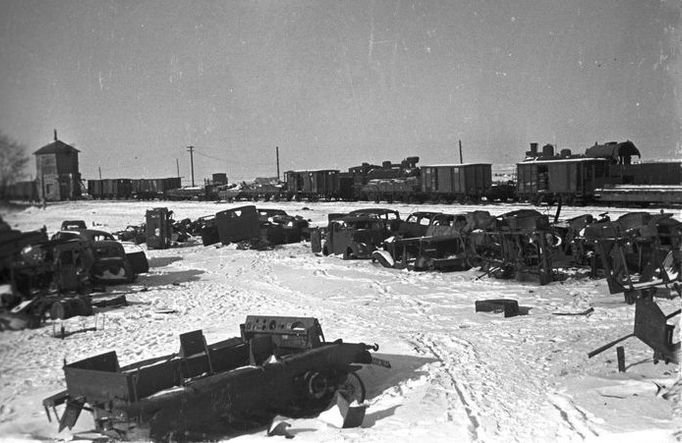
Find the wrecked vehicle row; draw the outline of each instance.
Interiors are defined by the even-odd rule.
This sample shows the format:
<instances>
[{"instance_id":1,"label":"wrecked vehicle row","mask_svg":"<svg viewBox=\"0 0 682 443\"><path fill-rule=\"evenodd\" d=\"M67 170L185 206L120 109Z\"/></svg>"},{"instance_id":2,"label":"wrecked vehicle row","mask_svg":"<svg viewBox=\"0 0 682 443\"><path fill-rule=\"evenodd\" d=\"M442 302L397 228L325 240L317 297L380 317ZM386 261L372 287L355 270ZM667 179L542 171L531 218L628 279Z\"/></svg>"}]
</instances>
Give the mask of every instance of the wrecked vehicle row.
<instances>
[{"instance_id":1,"label":"wrecked vehicle row","mask_svg":"<svg viewBox=\"0 0 682 443\"><path fill-rule=\"evenodd\" d=\"M612 222L605 213L598 218L586 215L567 220L550 222L549 216L532 209L517 210L496 216L482 210L456 214L448 214L422 211L412 214L402 221L397 213L390 222L381 217L383 212L369 209L346 214L328 214L328 226L311 230L311 248L314 253L339 254L345 259L362 258L378 261L384 266L398 269L456 271L478 268L486 275L535 282L543 285L562 277L560 270L564 268L588 268L594 278L605 273L605 259L615 260L619 270L628 265L647 277L653 267L645 265L654 253L653 244L667 245L666 251L679 250L682 225L669 214L629 213ZM620 240L610 239L617 232L624 234ZM679 252L670 257L680 263ZM619 245L619 255L615 256L614 245Z\"/></svg>"}]
</instances>

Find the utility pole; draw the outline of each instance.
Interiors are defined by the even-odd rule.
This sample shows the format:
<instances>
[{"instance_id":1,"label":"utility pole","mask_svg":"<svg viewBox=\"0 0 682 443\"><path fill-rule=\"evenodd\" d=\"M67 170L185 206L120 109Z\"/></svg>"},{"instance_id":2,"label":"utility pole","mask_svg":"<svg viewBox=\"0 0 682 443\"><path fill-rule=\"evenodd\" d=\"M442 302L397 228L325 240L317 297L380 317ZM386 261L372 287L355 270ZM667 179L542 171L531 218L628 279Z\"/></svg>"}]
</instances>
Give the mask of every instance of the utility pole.
<instances>
[{"instance_id":1,"label":"utility pole","mask_svg":"<svg viewBox=\"0 0 682 443\"><path fill-rule=\"evenodd\" d=\"M276 154L277 172L277 177L278 181L280 177L280 172L279 153L279 149L277 145L276 147Z\"/></svg>"},{"instance_id":2,"label":"utility pole","mask_svg":"<svg viewBox=\"0 0 682 443\"><path fill-rule=\"evenodd\" d=\"M195 186L194 175L193 156L193 153L194 147L192 146L187 147L187 149L190 154L191 172L191 179L192 187L194 187Z\"/></svg>"}]
</instances>

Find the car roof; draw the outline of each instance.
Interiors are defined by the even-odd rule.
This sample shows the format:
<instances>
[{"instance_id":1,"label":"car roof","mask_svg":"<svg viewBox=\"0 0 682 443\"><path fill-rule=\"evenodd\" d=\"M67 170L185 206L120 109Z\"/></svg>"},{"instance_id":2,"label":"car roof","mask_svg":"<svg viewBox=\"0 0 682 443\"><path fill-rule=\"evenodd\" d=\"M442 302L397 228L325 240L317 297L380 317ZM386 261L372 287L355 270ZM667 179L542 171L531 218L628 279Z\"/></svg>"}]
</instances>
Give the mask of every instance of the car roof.
<instances>
[{"instance_id":1,"label":"car roof","mask_svg":"<svg viewBox=\"0 0 682 443\"><path fill-rule=\"evenodd\" d=\"M399 212L396 210L385 208L367 208L365 209L359 209L349 212L349 214L375 214L380 215L392 213L398 214Z\"/></svg>"},{"instance_id":2,"label":"car roof","mask_svg":"<svg viewBox=\"0 0 682 443\"><path fill-rule=\"evenodd\" d=\"M420 217L434 217L432 216L443 214L442 212L428 211L416 211L418 212L413 212L409 215L411 216Z\"/></svg>"}]
</instances>

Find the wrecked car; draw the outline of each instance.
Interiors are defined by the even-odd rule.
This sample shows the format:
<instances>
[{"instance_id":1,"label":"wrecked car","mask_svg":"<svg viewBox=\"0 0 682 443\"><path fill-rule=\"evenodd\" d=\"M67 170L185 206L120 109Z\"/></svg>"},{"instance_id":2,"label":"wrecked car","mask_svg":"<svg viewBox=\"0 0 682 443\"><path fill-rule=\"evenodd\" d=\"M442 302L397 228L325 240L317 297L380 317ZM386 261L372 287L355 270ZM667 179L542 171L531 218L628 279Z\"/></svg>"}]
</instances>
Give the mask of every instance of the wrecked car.
<instances>
[{"instance_id":1,"label":"wrecked car","mask_svg":"<svg viewBox=\"0 0 682 443\"><path fill-rule=\"evenodd\" d=\"M62 222L60 230L83 230L87 229L87 226L84 220L66 220Z\"/></svg>"},{"instance_id":2,"label":"wrecked car","mask_svg":"<svg viewBox=\"0 0 682 443\"><path fill-rule=\"evenodd\" d=\"M321 245L321 251L323 255L336 254L342 254L344 260L353 258L360 259L371 258L371 254L386 239L387 231L384 221L372 215L350 215L340 216L336 214L329 214L329 220L324 241Z\"/></svg>"},{"instance_id":3,"label":"wrecked car","mask_svg":"<svg viewBox=\"0 0 682 443\"><path fill-rule=\"evenodd\" d=\"M8 225L0 224L0 228L6 226L6 228L0 230L0 283L7 282L11 279L11 267L16 260L18 255L26 246L46 242L48 239L45 228L35 231L24 232L10 229Z\"/></svg>"},{"instance_id":4,"label":"wrecked car","mask_svg":"<svg viewBox=\"0 0 682 443\"><path fill-rule=\"evenodd\" d=\"M390 362L373 357L369 351L379 348L362 343L326 342L318 319L302 317L247 316L239 336L208 345L201 329L180 335L180 352L146 360L121 367L116 352L110 352L63 365L67 389L42 400L49 420L51 409L59 421L59 430L73 427L83 409L93 413L96 431L116 439L142 440L196 439L201 440L217 438L236 428L247 428L266 424L279 414L291 417L312 417L325 410L337 394L352 402L363 403L366 389L356 372L364 364L375 364L390 368ZM56 408L65 405L60 419Z\"/></svg>"},{"instance_id":5,"label":"wrecked car","mask_svg":"<svg viewBox=\"0 0 682 443\"><path fill-rule=\"evenodd\" d=\"M387 239L384 243L384 250L373 255L373 259L378 259L384 266L398 268L406 268L417 270L461 271L471 268L468 258L468 239L462 230L467 226L467 219L465 214L435 214L428 218L423 216L422 220L429 220L429 224L423 236L405 238L400 236ZM390 259L386 254L390 254Z\"/></svg>"},{"instance_id":6,"label":"wrecked car","mask_svg":"<svg viewBox=\"0 0 682 443\"><path fill-rule=\"evenodd\" d=\"M138 274L149 272L149 264L144 250L138 245L128 241L119 241L111 234L105 231L90 229L85 229L80 231L59 231L52 236L52 240L63 240L80 238L90 243L93 247L98 242L106 241L107 242L116 242L120 243L124 250L126 258L133 273Z\"/></svg>"},{"instance_id":7,"label":"wrecked car","mask_svg":"<svg viewBox=\"0 0 682 443\"><path fill-rule=\"evenodd\" d=\"M129 283L135 281L137 275L133 270L132 266L127 258L125 251L121 243L117 241L104 240L100 241L96 241L92 244L92 248L94 256L94 261L91 272L94 281L101 283L109 283L124 282Z\"/></svg>"},{"instance_id":8,"label":"wrecked car","mask_svg":"<svg viewBox=\"0 0 682 443\"><path fill-rule=\"evenodd\" d=\"M216 224L219 238L221 243L225 245L251 239L259 236L259 217L255 206L251 205L221 211L216 214Z\"/></svg>"},{"instance_id":9,"label":"wrecked car","mask_svg":"<svg viewBox=\"0 0 682 443\"><path fill-rule=\"evenodd\" d=\"M365 209L360 209L349 212L348 215L372 215L384 221L386 231L386 237L396 234L399 230L401 225L403 222L398 211L385 208L363 208Z\"/></svg>"},{"instance_id":10,"label":"wrecked car","mask_svg":"<svg viewBox=\"0 0 682 443\"><path fill-rule=\"evenodd\" d=\"M66 293L86 293L90 291L91 269L94 260L90 246L82 239L46 241L25 246L15 257L11 267L10 292L2 295L2 307L7 310L0 314L6 319L20 319L21 327L37 327L41 325L52 305L63 298Z\"/></svg>"},{"instance_id":11,"label":"wrecked car","mask_svg":"<svg viewBox=\"0 0 682 443\"><path fill-rule=\"evenodd\" d=\"M272 245L294 243L300 242L303 239L309 238L309 221L300 216L291 216L281 209L257 208L258 213L261 226L261 236L265 237Z\"/></svg>"},{"instance_id":12,"label":"wrecked car","mask_svg":"<svg viewBox=\"0 0 682 443\"><path fill-rule=\"evenodd\" d=\"M443 214L439 212L419 211L410 214L401 224L398 231L399 235L406 238L424 236L429 226L432 222L433 218Z\"/></svg>"}]
</instances>

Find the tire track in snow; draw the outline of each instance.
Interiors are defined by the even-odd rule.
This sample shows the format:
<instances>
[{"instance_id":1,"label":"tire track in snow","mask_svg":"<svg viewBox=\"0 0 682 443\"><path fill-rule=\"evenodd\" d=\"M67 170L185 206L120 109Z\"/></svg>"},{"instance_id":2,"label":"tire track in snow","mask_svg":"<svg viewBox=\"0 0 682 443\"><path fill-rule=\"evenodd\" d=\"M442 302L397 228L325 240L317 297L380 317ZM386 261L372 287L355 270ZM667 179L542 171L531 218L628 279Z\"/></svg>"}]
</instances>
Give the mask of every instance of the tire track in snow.
<instances>
[{"instance_id":1,"label":"tire track in snow","mask_svg":"<svg viewBox=\"0 0 682 443\"><path fill-rule=\"evenodd\" d=\"M438 360L442 364L445 374L449 379L457 395L454 400L446 387L445 391L448 402L448 419L452 420L460 406L462 406L470 423L467 427L471 440L475 441L479 440L480 419L472 407L473 401L468 391L458 380L455 374L453 356L439 348L439 345L425 334L418 334L412 342L416 347L418 351L423 352L426 350Z\"/></svg>"},{"instance_id":2,"label":"tire track in snow","mask_svg":"<svg viewBox=\"0 0 682 443\"><path fill-rule=\"evenodd\" d=\"M499 355L484 360L474 344L468 340L451 336L441 336L433 332L406 337L420 353L432 355L443 366L430 369L430 374L439 372L449 380L449 384L434 376L431 383L440 384L445 393L455 391L448 398L448 417L451 421L463 409L470 423L468 427L469 437L474 441L519 441L578 438L583 439L599 436L599 429L581 409L574 405L570 398L554 391L541 376L520 364L513 364L514 358L509 350L499 349ZM528 423L533 425L519 427L518 423ZM552 418L557 413L560 419Z\"/></svg>"},{"instance_id":3,"label":"tire track in snow","mask_svg":"<svg viewBox=\"0 0 682 443\"><path fill-rule=\"evenodd\" d=\"M550 402L558 411L560 415L570 428L574 430L582 439L586 439L590 437L595 437L599 436L599 432L591 425L591 421L585 412L574 404L570 398L564 395L557 393L553 393L548 396Z\"/></svg>"}]
</instances>

